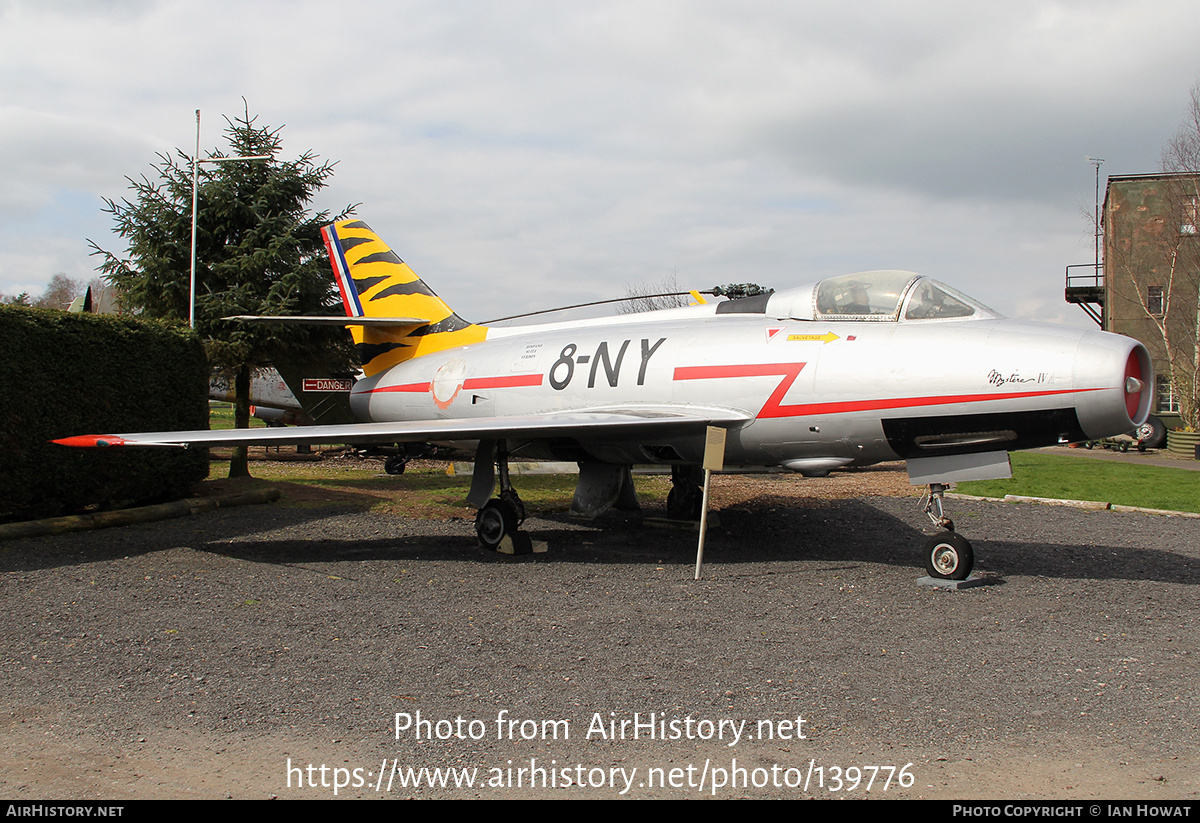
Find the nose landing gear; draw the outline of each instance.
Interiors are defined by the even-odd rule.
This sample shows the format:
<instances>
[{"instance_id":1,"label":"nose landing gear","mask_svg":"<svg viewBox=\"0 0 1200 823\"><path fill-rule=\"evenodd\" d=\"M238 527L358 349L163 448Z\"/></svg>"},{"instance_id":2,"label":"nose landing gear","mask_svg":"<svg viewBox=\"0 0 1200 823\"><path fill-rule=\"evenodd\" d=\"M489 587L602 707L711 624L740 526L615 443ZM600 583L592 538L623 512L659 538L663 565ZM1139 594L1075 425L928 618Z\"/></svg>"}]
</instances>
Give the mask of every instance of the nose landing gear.
<instances>
[{"instance_id":1,"label":"nose landing gear","mask_svg":"<svg viewBox=\"0 0 1200 823\"><path fill-rule=\"evenodd\" d=\"M947 485L940 483L930 483L924 508L925 512L935 526L943 530L927 542L924 549L926 570L930 577L941 579L960 581L968 578L973 568L974 559L971 544L963 537L955 532L953 521L944 515L943 502Z\"/></svg>"}]
</instances>

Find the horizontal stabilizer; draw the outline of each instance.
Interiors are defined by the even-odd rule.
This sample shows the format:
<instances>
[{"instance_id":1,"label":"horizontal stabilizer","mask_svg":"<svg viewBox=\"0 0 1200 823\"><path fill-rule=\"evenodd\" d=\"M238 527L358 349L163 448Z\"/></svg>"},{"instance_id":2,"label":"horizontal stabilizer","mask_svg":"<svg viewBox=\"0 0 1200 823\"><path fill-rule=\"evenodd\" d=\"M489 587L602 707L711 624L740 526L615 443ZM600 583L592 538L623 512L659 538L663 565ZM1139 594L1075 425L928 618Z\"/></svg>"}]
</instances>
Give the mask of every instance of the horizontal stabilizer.
<instances>
[{"instance_id":1,"label":"horizontal stabilizer","mask_svg":"<svg viewBox=\"0 0 1200 823\"><path fill-rule=\"evenodd\" d=\"M240 315L224 317L223 320L231 320L243 322L264 322L284 324L309 325L357 326L361 327L416 327L426 325L433 321L421 318L403 317L360 317L338 316L266 316Z\"/></svg>"}]
</instances>

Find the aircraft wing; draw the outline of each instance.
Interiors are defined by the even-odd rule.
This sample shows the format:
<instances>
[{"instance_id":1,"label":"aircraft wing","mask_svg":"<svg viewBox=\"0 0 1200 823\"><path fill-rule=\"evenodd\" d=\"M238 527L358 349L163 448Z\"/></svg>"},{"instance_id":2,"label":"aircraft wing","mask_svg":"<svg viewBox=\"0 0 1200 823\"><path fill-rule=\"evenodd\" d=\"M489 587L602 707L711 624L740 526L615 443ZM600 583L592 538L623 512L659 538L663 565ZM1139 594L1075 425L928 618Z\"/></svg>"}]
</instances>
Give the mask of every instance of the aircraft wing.
<instances>
[{"instance_id":1,"label":"aircraft wing","mask_svg":"<svg viewBox=\"0 0 1200 823\"><path fill-rule=\"evenodd\" d=\"M318 443L350 443L359 444L427 441L516 439L533 440L551 437L599 440L652 436L669 436L693 433L702 435L707 425L735 427L750 421L753 416L744 412L711 407L656 407L625 410L574 411L520 416L363 423L285 428L268 428L83 435L54 440L58 444L76 447L164 447L313 444Z\"/></svg>"}]
</instances>

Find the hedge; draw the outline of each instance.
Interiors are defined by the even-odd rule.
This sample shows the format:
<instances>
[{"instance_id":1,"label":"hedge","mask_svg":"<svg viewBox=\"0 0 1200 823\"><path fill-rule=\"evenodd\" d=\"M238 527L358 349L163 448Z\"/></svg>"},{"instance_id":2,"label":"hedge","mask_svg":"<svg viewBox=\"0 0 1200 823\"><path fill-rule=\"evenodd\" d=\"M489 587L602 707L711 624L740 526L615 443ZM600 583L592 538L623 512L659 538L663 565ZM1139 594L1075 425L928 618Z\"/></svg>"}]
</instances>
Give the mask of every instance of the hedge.
<instances>
[{"instance_id":1,"label":"hedge","mask_svg":"<svg viewBox=\"0 0 1200 823\"><path fill-rule=\"evenodd\" d=\"M207 428L207 365L200 340L187 328L131 319L2 305L0 316L0 521L45 517L160 502L187 496L196 482L208 475L207 451L202 449L74 449L51 444L50 440L72 435Z\"/></svg>"}]
</instances>

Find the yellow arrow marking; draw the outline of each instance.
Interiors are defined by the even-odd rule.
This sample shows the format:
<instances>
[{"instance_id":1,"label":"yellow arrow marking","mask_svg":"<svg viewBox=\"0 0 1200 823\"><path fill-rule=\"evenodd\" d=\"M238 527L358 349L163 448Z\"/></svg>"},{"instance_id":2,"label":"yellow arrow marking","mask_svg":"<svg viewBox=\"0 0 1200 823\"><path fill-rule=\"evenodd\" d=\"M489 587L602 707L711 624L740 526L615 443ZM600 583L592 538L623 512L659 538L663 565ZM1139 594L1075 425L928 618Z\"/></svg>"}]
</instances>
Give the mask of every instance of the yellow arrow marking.
<instances>
[{"instance_id":1,"label":"yellow arrow marking","mask_svg":"<svg viewBox=\"0 0 1200 823\"><path fill-rule=\"evenodd\" d=\"M796 341L803 342L818 342L827 343L839 339L839 336L831 332L820 335L812 335L798 334L788 335L787 341L792 342Z\"/></svg>"}]
</instances>

